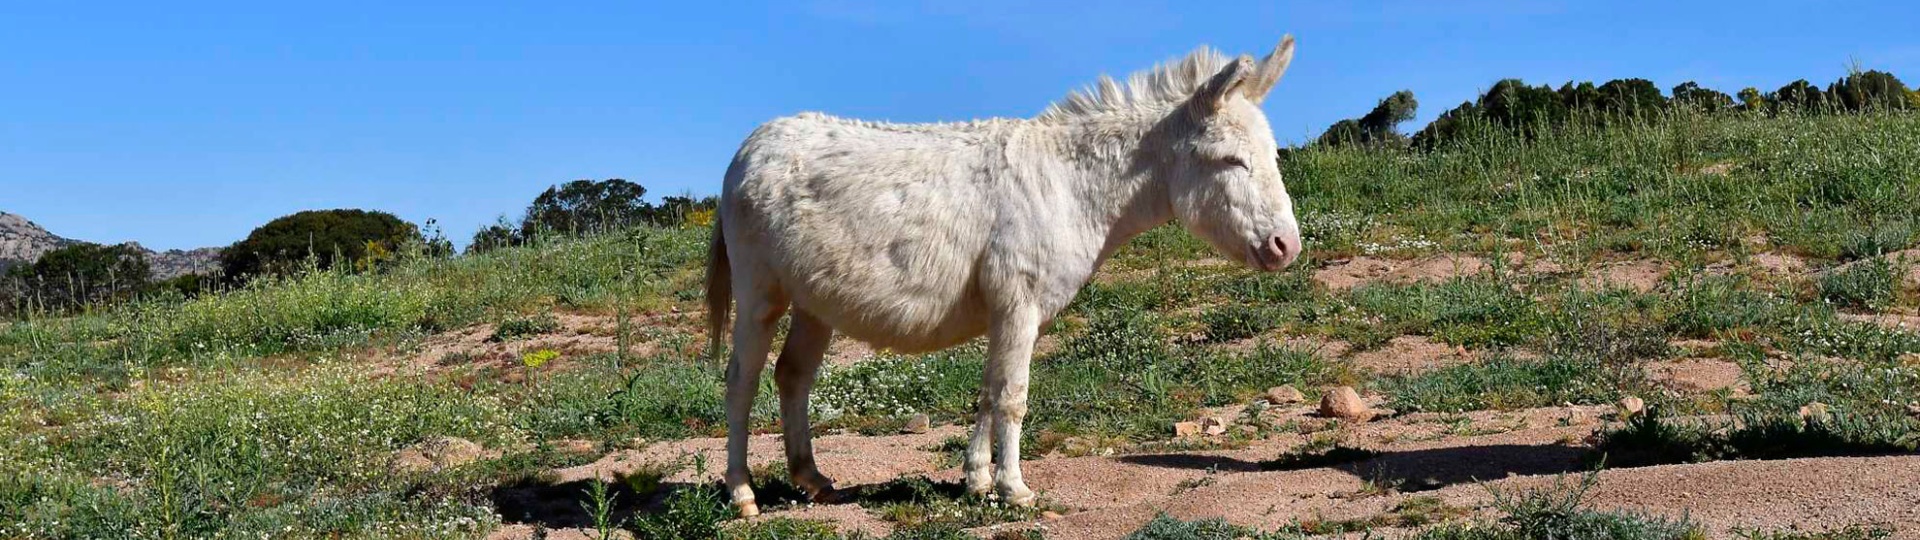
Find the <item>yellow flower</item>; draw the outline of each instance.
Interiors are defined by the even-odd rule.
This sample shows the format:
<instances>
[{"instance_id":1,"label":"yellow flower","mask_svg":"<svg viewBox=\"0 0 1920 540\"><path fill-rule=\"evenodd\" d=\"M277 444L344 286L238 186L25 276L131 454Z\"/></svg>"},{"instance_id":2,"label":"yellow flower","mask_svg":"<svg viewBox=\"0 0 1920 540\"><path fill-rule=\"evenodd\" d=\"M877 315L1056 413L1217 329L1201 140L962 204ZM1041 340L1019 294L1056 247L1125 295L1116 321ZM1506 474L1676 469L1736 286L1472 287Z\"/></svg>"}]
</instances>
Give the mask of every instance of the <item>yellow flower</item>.
<instances>
[{"instance_id":1,"label":"yellow flower","mask_svg":"<svg viewBox=\"0 0 1920 540\"><path fill-rule=\"evenodd\" d=\"M540 349L528 352L522 355L521 360L522 364L528 368L538 368L559 356L558 352L551 349Z\"/></svg>"},{"instance_id":2,"label":"yellow flower","mask_svg":"<svg viewBox=\"0 0 1920 540\"><path fill-rule=\"evenodd\" d=\"M692 227L708 227L713 223L715 212L713 209L701 209L688 212L685 217L685 225Z\"/></svg>"}]
</instances>

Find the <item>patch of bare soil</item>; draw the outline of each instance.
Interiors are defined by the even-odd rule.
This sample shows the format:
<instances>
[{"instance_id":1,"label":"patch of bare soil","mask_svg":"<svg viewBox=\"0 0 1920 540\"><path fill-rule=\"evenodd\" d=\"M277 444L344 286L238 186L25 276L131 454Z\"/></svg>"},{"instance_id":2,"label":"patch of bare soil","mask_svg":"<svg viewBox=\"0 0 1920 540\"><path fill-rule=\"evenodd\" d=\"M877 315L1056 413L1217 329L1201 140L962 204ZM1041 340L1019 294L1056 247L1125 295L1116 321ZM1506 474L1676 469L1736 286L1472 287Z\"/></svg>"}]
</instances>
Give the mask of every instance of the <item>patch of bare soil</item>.
<instances>
[{"instance_id":1,"label":"patch of bare soil","mask_svg":"<svg viewBox=\"0 0 1920 540\"><path fill-rule=\"evenodd\" d=\"M1547 257L1529 255L1525 253L1514 252L1504 255L1504 261L1509 269L1531 274L1558 274L1566 272L1566 268L1559 263Z\"/></svg>"},{"instance_id":2,"label":"patch of bare soil","mask_svg":"<svg viewBox=\"0 0 1920 540\"><path fill-rule=\"evenodd\" d=\"M1656 363L1645 366L1651 379L1680 391L1693 392L1710 392L1725 389L1731 390L1735 395L1744 395L1750 391L1743 379L1744 370L1737 363L1716 359L1691 358L1672 362Z\"/></svg>"},{"instance_id":3,"label":"patch of bare soil","mask_svg":"<svg viewBox=\"0 0 1920 540\"><path fill-rule=\"evenodd\" d=\"M1789 254L1768 252L1752 255L1749 260L1752 265L1766 272L1776 274L1796 274L1805 272L1807 268L1806 262L1799 257Z\"/></svg>"},{"instance_id":4,"label":"patch of bare soil","mask_svg":"<svg viewBox=\"0 0 1920 540\"><path fill-rule=\"evenodd\" d=\"M821 471L842 485L877 483L932 470L939 460L933 449L950 437L964 436L967 430L958 426L938 426L927 433L889 436L829 435L814 438L815 455ZM652 443L639 450L627 450L608 455L592 463L553 471L553 481L563 483L595 478L606 480L631 473L644 467L704 454L709 469L701 476L690 468L666 479L672 481L718 481L725 471L725 438L696 438ZM781 435L768 434L750 437L749 464L757 466L785 460Z\"/></svg>"},{"instance_id":5,"label":"patch of bare soil","mask_svg":"<svg viewBox=\"0 0 1920 540\"><path fill-rule=\"evenodd\" d=\"M1359 256L1342 261L1336 261L1314 273L1314 280L1334 290L1344 290L1371 283L1385 283L1402 284L1445 281L1457 277L1474 275L1488 270L1489 266L1483 261L1474 257L1448 254L1432 256L1408 261L1402 261Z\"/></svg>"},{"instance_id":6,"label":"patch of bare soil","mask_svg":"<svg viewBox=\"0 0 1920 540\"><path fill-rule=\"evenodd\" d=\"M1640 260L1605 265L1590 272L1580 281L1583 286L1591 288L1622 288L1642 292L1652 291L1667 274L1669 270L1664 264L1653 261Z\"/></svg>"},{"instance_id":7,"label":"patch of bare soil","mask_svg":"<svg viewBox=\"0 0 1920 540\"><path fill-rule=\"evenodd\" d=\"M1882 524L1896 527L1895 538L1920 538L1920 481L1920 455L1847 458L1819 458L1766 461L1733 461L1601 471L1586 500L1596 508L1640 511L1677 518L1685 516L1704 526L1713 537L1735 537L1737 529L1796 529L1806 531L1831 530L1854 524ZM1463 485L1440 494L1443 499L1467 504L1488 499L1487 489ZM1497 489L1538 489L1553 484L1548 478L1522 478L1492 482Z\"/></svg>"},{"instance_id":8,"label":"patch of bare soil","mask_svg":"<svg viewBox=\"0 0 1920 540\"><path fill-rule=\"evenodd\" d=\"M531 351L552 350L560 354L549 369L559 369L579 357L615 352L619 349L619 324L614 316L562 313L554 315L560 325L556 331L503 342L491 341L496 324L479 324L435 335L414 346L388 352L376 359L372 366L375 374L386 375L404 372L419 373L466 367L484 367L515 368L523 355ZM668 313L637 315L628 321L628 352L638 357L660 353L666 345L648 337L656 334L648 330L672 328L677 332L697 323L697 314ZM704 347L704 340L693 346Z\"/></svg>"},{"instance_id":9,"label":"patch of bare soil","mask_svg":"<svg viewBox=\"0 0 1920 540\"><path fill-rule=\"evenodd\" d=\"M1475 354L1463 348L1434 341L1425 337L1404 335L1393 338L1382 347L1365 351L1351 353L1346 357L1352 366L1360 370L1383 374L1409 374L1473 362L1476 358Z\"/></svg>"},{"instance_id":10,"label":"patch of bare soil","mask_svg":"<svg viewBox=\"0 0 1920 540\"><path fill-rule=\"evenodd\" d=\"M1721 162L1706 165L1699 168L1697 172L1702 175L1717 176L1726 175L1737 166L1731 162Z\"/></svg>"}]
</instances>

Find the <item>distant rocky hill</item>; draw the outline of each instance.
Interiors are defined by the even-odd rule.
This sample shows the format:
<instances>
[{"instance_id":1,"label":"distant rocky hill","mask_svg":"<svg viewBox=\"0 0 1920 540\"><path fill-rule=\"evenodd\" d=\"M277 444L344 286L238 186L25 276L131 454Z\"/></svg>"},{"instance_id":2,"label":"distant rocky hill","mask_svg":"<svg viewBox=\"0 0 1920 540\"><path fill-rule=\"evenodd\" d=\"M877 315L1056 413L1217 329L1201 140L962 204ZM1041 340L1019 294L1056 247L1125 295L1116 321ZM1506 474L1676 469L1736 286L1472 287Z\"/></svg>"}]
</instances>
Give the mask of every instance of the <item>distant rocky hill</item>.
<instances>
[{"instance_id":1,"label":"distant rocky hill","mask_svg":"<svg viewBox=\"0 0 1920 540\"><path fill-rule=\"evenodd\" d=\"M0 270L16 264L31 263L47 252L79 241L58 236L19 215L0 211ZM210 274L218 271L220 248L202 248L190 250L171 250L156 252L130 242L128 244L145 253L155 281L187 274Z\"/></svg>"}]
</instances>

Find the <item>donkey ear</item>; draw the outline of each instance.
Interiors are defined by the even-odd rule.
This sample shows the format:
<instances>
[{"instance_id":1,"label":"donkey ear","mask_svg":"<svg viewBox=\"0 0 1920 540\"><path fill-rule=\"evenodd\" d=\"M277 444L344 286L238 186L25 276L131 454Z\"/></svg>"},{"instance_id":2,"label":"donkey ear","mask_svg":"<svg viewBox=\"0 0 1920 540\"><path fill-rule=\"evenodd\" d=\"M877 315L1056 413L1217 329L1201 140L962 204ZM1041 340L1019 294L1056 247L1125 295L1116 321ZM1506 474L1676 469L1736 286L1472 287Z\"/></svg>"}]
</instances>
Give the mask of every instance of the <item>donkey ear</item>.
<instances>
[{"instance_id":1,"label":"donkey ear","mask_svg":"<svg viewBox=\"0 0 1920 540\"><path fill-rule=\"evenodd\" d=\"M1255 70L1255 66L1251 58L1243 55L1227 65L1205 83L1195 94L1190 103L1195 113L1204 115L1216 112L1225 105L1226 101L1246 83Z\"/></svg>"},{"instance_id":2,"label":"donkey ear","mask_svg":"<svg viewBox=\"0 0 1920 540\"><path fill-rule=\"evenodd\" d=\"M1287 34L1273 52L1260 62L1257 70L1241 88L1245 96L1251 101L1257 104L1262 102L1287 69L1293 56L1294 48L1294 38Z\"/></svg>"}]
</instances>

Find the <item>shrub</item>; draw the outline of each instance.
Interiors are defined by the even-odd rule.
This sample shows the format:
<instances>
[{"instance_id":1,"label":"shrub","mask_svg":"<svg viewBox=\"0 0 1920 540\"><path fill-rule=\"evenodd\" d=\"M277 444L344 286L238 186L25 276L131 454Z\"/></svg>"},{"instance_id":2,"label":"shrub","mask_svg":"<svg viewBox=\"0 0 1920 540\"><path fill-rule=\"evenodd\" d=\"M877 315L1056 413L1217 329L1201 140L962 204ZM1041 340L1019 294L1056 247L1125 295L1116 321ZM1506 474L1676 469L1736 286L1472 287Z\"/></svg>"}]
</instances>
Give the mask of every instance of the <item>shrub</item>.
<instances>
[{"instance_id":1,"label":"shrub","mask_svg":"<svg viewBox=\"0 0 1920 540\"><path fill-rule=\"evenodd\" d=\"M317 269L328 269L345 262L350 268L367 269L390 263L406 246L423 245L425 241L418 228L386 212L351 209L300 212L275 219L251 232L247 237L225 249L221 255L221 264L226 277L231 280L245 280L261 274L288 274L300 269L310 260Z\"/></svg>"},{"instance_id":2,"label":"shrub","mask_svg":"<svg viewBox=\"0 0 1920 540\"><path fill-rule=\"evenodd\" d=\"M542 314L511 318L497 324L493 333L489 336L488 341L497 342L511 341L554 332L560 329L560 322L552 314Z\"/></svg>"},{"instance_id":3,"label":"shrub","mask_svg":"<svg viewBox=\"0 0 1920 540\"><path fill-rule=\"evenodd\" d=\"M46 252L32 263L6 268L4 283L0 283L0 290L13 289L11 293L0 292L0 298L11 297L36 309L65 310L128 297L147 286L151 271L144 253L136 247L126 244L109 246L87 243L75 243Z\"/></svg>"}]
</instances>

